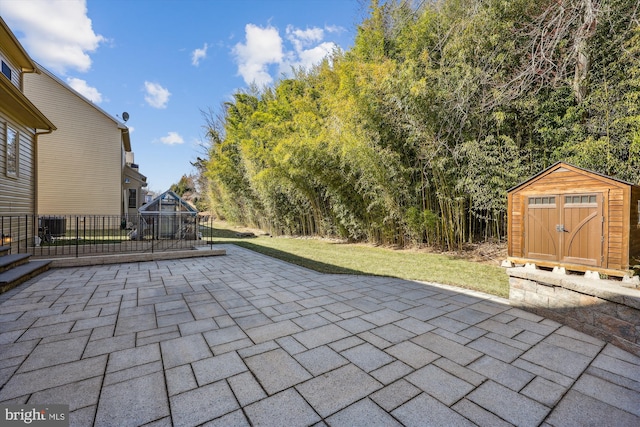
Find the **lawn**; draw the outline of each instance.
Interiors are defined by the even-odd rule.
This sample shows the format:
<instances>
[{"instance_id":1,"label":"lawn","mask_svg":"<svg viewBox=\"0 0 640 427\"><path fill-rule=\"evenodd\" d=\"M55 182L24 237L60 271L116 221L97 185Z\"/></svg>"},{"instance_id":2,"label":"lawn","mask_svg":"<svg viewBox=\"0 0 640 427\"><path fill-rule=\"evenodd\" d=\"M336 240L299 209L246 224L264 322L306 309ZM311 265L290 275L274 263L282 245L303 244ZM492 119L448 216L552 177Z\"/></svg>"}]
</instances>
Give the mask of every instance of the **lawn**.
<instances>
[{"instance_id":1,"label":"lawn","mask_svg":"<svg viewBox=\"0 0 640 427\"><path fill-rule=\"evenodd\" d=\"M507 298L509 290L508 278L503 268L485 263L471 261L458 256L438 254L414 250L399 250L320 239L259 236L251 238L240 238L236 236L236 230L225 224L216 222L214 229L203 230L204 238L210 239L215 243L232 243L273 257L318 271L327 273L380 275L427 282L434 282L472 289Z\"/></svg>"}]
</instances>

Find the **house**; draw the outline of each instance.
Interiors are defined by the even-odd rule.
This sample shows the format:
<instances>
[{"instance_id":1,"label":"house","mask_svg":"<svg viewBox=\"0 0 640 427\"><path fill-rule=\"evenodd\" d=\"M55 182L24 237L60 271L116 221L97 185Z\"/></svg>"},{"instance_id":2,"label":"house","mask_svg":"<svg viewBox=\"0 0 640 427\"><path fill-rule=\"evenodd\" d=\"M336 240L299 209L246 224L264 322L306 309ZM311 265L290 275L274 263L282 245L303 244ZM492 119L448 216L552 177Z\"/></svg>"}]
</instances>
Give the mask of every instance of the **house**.
<instances>
[{"instance_id":1,"label":"house","mask_svg":"<svg viewBox=\"0 0 640 427\"><path fill-rule=\"evenodd\" d=\"M125 155L124 182L124 195L126 199L125 206L125 216L135 222L138 215L138 208L142 206L146 203L146 191L145 187L147 186L146 177L139 172L139 165L135 163L134 154L133 152L126 152Z\"/></svg>"},{"instance_id":2,"label":"house","mask_svg":"<svg viewBox=\"0 0 640 427\"><path fill-rule=\"evenodd\" d=\"M41 136L43 145L38 155L37 200L39 215L92 215L125 217L129 212L135 212L144 199L143 189L146 185L146 177L138 172L138 167L133 161L129 130L126 125L77 92L43 67L38 67L42 72L25 77L24 92L34 104L57 124L58 130L54 133Z\"/></svg>"},{"instance_id":3,"label":"house","mask_svg":"<svg viewBox=\"0 0 640 427\"><path fill-rule=\"evenodd\" d=\"M25 51L2 18L0 18L0 60L1 64L0 87L0 216L19 215L30 217L37 211L36 198L36 160L43 145L51 143L42 139L56 129L49 116L45 115L28 97L24 91L24 80L27 75L37 75L38 67ZM8 225L3 221L2 234L25 235L12 230L17 224Z\"/></svg>"},{"instance_id":4,"label":"house","mask_svg":"<svg viewBox=\"0 0 640 427\"><path fill-rule=\"evenodd\" d=\"M564 163L558 162L522 183L507 191L508 211L508 256L513 263L533 263L540 266L552 267L556 266L576 271L595 271L614 276L628 275L635 265L640 263L640 186Z\"/></svg>"}]
</instances>

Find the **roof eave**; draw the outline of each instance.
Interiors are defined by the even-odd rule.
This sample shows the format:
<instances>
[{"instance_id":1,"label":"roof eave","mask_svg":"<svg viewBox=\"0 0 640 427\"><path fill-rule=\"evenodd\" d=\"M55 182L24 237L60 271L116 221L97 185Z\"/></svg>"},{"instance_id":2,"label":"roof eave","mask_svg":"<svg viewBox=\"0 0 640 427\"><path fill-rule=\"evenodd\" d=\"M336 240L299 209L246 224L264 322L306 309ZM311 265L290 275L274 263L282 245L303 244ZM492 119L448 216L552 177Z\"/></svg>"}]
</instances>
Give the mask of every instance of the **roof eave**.
<instances>
[{"instance_id":1,"label":"roof eave","mask_svg":"<svg viewBox=\"0 0 640 427\"><path fill-rule=\"evenodd\" d=\"M597 172L572 165L561 161L559 161L543 170L515 186L507 190L507 194L526 186L556 170L563 167L573 170L577 172L589 174L602 180L627 186L636 186L636 184L614 177Z\"/></svg>"},{"instance_id":2,"label":"roof eave","mask_svg":"<svg viewBox=\"0 0 640 427\"><path fill-rule=\"evenodd\" d=\"M132 151L131 146L130 135L128 127L124 125L120 124L118 124L119 129L120 128L121 132L123 145L126 152L130 152Z\"/></svg>"},{"instance_id":3,"label":"roof eave","mask_svg":"<svg viewBox=\"0 0 640 427\"><path fill-rule=\"evenodd\" d=\"M1 16L0 17L0 43L9 56L20 66L23 72L36 72L37 68L34 61L29 56L15 36Z\"/></svg>"},{"instance_id":4,"label":"roof eave","mask_svg":"<svg viewBox=\"0 0 640 427\"><path fill-rule=\"evenodd\" d=\"M0 96L3 100L3 108L9 114L13 115L18 120L30 128L52 131L57 129L53 123L14 85L7 79L3 76L0 76Z\"/></svg>"},{"instance_id":5,"label":"roof eave","mask_svg":"<svg viewBox=\"0 0 640 427\"><path fill-rule=\"evenodd\" d=\"M138 180L142 182L146 182L147 177L139 172L139 171L133 168L128 165L125 165L125 176Z\"/></svg>"}]
</instances>

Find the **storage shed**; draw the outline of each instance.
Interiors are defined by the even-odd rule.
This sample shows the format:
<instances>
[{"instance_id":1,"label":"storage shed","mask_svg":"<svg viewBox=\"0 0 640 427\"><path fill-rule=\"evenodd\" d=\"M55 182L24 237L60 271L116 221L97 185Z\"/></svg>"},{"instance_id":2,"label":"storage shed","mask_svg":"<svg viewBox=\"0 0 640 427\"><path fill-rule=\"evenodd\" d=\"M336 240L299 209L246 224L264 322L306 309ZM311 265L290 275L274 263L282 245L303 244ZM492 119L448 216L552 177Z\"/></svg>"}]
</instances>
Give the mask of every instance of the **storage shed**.
<instances>
[{"instance_id":1,"label":"storage shed","mask_svg":"<svg viewBox=\"0 0 640 427\"><path fill-rule=\"evenodd\" d=\"M141 216L141 235L145 238L151 237L154 239L175 239L194 240L198 237L196 217L198 213L196 209L181 198L174 192L169 190L157 197L147 204L138 209Z\"/></svg>"},{"instance_id":2,"label":"storage shed","mask_svg":"<svg viewBox=\"0 0 640 427\"><path fill-rule=\"evenodd\" d=\"M633 274L632 267L640 262L640 187L631 183L573 166L560 161L508 191L508 259L516 264L529 263L549 267L557 266L576 271L595 271L614 276Z\"/></svg>"}]
</instances>

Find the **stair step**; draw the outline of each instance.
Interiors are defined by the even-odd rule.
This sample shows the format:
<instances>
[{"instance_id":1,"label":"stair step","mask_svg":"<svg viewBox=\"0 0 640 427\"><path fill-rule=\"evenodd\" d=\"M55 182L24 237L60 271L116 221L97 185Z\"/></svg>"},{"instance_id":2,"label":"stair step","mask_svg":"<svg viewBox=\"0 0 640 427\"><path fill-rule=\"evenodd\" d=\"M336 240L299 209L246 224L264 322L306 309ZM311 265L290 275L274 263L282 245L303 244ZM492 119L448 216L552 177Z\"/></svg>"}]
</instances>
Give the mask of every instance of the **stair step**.
<instances>
[{"instance_id":1,"label":"stair step","mask_svg":"<svg viewBox=\"0 0 640 427\"><path fill-rule=\"evenodd\" d=\"M1 273L0 274L0 293L5 292L15 287L29 279L49 269L50 260L33 260L10 269Z\"/></svg>"},{"instance_id":2,"label":"stair step","mask_svg":"<svg viewBox=\"0 0 640 427\"><path fill-rule=\"evenodd\" d=\"M11 254L0 256L0 273L10 268L23 264L27 262L31 255L27 253L22 253L18 254Z\"/></svg>"},{"instance_id":3,"label":"stair step","mask_svg":"<svg viewBox=\"0 0 640 427\"><path fill-rule=\"evenodd\" d=\"M11 248L10 246L0 246L0 256L3 256L8 254Z\"/></svg>"}]
</instances>

